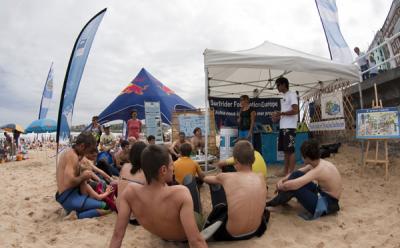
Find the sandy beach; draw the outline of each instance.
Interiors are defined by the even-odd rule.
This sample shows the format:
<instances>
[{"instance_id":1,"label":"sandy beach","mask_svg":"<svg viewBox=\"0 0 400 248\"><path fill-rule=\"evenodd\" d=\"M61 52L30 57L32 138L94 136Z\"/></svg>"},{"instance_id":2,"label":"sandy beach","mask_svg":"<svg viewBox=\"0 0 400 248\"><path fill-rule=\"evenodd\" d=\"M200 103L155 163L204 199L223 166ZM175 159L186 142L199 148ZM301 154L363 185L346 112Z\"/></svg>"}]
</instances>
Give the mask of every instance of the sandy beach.
<instances>
[{"instance_id":1,"label":"sandy beach","mask_svg":"<svg viewBox=\"0 0 400 248\"><path fill-rule=\"evenodd\" d=\"M314 247L318 248L329 247L400 247L400 181L396 179L400 176L399 162L400 158L390 156L390 177L388 181L384 181L384 168L376 166L369 165L361 177L359 169L360 151L358 147L343 145L338 154L328 159L337 165L343 179L344 189L340 203L341 211L336 215L321 218L314 221L305 221L297 216L296 212L301 211L301 207L293 199L290 203L291 207L280 207L271 212L271 216L266 233L260 238L237 242L209 242L209 247ZM55 173L55 158L48 158L55 152L30 151L30 158L24 161L4 163L0 164L0 174L2 178L0 185L2 191L0 205L0 247L106 247L110 241L116 218L115 213L100 218L77 220L69 219L54 198L56 190ZM151 234L142 228L129 225L122 247L186 247L186 244L166 242ZM201 195L204 215L211 211L208 187L202 186ZM272 198L277 178L271 177L280 167L270 166L268 182L270 190L268 194Z\"/></svg>"}]
</instances>

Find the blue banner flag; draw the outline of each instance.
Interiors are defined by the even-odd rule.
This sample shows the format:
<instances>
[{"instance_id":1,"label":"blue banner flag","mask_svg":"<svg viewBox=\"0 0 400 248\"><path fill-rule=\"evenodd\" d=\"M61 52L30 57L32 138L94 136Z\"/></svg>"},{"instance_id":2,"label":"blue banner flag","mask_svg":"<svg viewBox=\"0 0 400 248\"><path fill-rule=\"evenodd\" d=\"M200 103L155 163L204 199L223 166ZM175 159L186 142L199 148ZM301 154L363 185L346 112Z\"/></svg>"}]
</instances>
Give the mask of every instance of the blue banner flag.
<instances>
[{"instance_id":1,"label":"blue banner flag","mask_svg":"<svg viewBox=\"0 0 400 248\"><path fill-rule=\"evenodd\" d=\"M339 63L349 64L353 62L353 58L350 50L342 34L339 26L338 15L338 11L335 0L315 0L320 17L323 26L329 49L331 58L334 61L341 62Z\"/></svg>"},{"instance_id":2,"label":"blue banner flag","mask_svg":"<svg viewBox=\"0 0 400 248\"><path fill-rule=\"evenodd\" d=\"M54 74L53 67L53 63L52 63L48 74L43 92L41 102L39 111L39 115L38 119L44 119L46 118L52 97L53 93L53 72Z\"/></svg>"},{"instance_id":3,"label":"blue banner flag","mask_svg":"<svg viewBox=\"0 0 400 248\"><path fill-rule=\"evenodd\" d=\"M74 104L80 82L91 46L98 28L107 9L103 9L90 20L84 27L80 33L74 45L67 69L61 96L58 118L57 135L57 143L65 143L69 141L70 135L70 128L72 119Z\"/></svg>"}]
</instances>

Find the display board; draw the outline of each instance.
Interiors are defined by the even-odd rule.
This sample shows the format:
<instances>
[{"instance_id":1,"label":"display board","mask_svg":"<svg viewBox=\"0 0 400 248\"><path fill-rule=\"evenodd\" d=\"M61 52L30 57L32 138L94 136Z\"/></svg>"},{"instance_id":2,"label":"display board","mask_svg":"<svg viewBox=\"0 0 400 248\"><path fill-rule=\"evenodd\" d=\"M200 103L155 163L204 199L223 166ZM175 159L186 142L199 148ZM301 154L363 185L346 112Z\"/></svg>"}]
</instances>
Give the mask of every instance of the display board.
<instances>
[{"instance_id":1,"label":"display board","mask_svg":"<svg viewBox=\"0 0 400 248\"><path fill-rule=\"evenodd\" d=\"M334 92L327 94L322 94L321 99L321 109L322 119L342 118L344 117L343 100L343 96L342 91L336 91L338 92Z\"/></svg>"},{"instance_id":2,"label":"display board","mask_svg":"<svg viewBox=\"0 0 400 248\"><path fill-rule=\"evenodd\" d=\"M185 132L186 137L189 142L191 136L192 138L194 128L199 127L202 129L202 134L205 135L205 125L204 127L205 119L205 110L178 110L173 112L172 119L172 141L177 140L181 131ZM209 123L208 148L208 152L213 155L217 155L218 153L216 142L216 132L214 115L214 111L210 109L209 114Z\"/></svg>"},{"instance_id":3,"label":"display board","mask_svg":"<svg viewBox=\"0 0 400 248\"><path fill-rule=\"evenodd\" d=\"M379 108L365 109L357 110L357 114L356 138L361 139L377 139L400 138L399 123L399 112L398 108L394 107L389 107L387 108Z\"/></svg>"},{"instance_id":4,"label":"display board","mask_svg":"<svg viewBox=\"0 0 400 248\"><path fill-rule=\"evenodd\" d=\"M185 115L179 115L178 119L179 121L179 131L185 133L186 137L190 137L194 136L193 132L195 128L199 127L203 133L201 134L205 134L205 117L204 115L192 114L187 114ZM208 129L208 133L210 133L210 129Z\"/></svg>"},{"instance_id":5,"label":"display board","mask_svg":"<svg viewBox=\"0 0 400 248\"><path fill-rule=\"evenodd\" d=\"M153 102L145 101L145 110L146 130L146 137L150 136L148 135L153 135L155 138L156 144L162 144L163 142L163 138L161 122L160 106L160 102Z\"/></svg>"}]
</instances>

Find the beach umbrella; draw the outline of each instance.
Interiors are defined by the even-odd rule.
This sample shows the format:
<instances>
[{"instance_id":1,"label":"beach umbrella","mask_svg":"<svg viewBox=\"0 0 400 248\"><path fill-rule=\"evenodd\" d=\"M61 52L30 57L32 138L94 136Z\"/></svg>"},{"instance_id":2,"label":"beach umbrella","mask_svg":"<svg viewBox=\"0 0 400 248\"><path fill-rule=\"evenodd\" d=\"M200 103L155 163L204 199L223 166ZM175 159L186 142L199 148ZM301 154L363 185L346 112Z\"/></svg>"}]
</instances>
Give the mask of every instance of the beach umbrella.
<instances>
[{"instance_id":1,"label":"beach umbrella","mask_svg":"<svg viewBox=\"0 0 400 248\"><path fill-rule=\"evenodd\" d=\"M5 130L3 131L11 132L15 130L21 133L24 133L25 132L23 127L20 125L12 123L8 124L7 124L0 127L0 129Z\"/></svg>"},{"instance_id":2,"label":"beach umbrella","mask_svg":"<svg viewBox=\"0 0 400 248\"><path fill-rule=\"evenodd\" d=\"M45 118L46 119L41 119L33 121L26 129L26 133L33 133L31 132L37 133L56 132L57 126L57 122L51 119Z\"/></svg>"}]
</instances>

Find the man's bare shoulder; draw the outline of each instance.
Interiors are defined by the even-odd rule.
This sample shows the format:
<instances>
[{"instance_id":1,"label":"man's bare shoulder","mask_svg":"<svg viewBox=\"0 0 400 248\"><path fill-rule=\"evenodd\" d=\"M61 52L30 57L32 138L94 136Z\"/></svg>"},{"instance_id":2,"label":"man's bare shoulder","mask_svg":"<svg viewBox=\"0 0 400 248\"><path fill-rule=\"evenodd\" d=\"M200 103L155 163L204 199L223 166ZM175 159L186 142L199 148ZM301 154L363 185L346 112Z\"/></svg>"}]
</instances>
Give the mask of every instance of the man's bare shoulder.
<instances>
[{"instance_id":1,"label":"man's bare shoulder","mask_svg":"<svg viewBox=\"0 0 400 248\"><path fill-rule=\"evenodd\" d=\"M191 197L190 194L190 193L187 187L182 185L176 185L172 186L168 186L170 196L175 200L180 202L187 198L187 197Z\"/></svg>"},{"instance_id":2,"label":"man's bare shoulder","mask_svg":"<svg viewBox=\"0 0 400 248\"><path fill-rule=\"evenodd\" d=\"M121 194L122 197L127 199L127 200L131 199L135 199L135 196L139 194L139 192L143 189L143 185L136 183L128 183L127 185Z\"/></svg>"}]
</instances>

